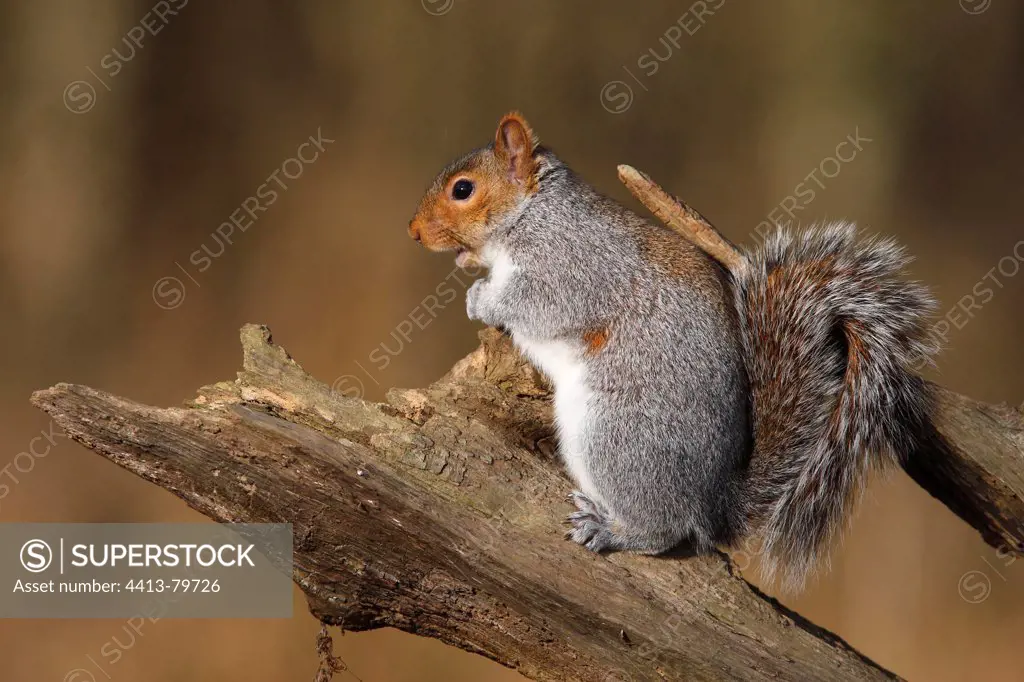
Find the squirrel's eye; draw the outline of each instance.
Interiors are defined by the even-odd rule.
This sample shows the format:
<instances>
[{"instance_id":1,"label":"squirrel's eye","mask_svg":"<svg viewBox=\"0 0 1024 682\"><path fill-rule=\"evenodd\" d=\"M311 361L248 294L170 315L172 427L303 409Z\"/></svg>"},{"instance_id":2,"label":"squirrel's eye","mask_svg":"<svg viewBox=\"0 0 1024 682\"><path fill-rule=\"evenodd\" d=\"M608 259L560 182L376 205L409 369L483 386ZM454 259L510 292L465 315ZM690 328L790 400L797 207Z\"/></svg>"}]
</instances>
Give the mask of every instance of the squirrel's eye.
<instances>
[{"instance_id":1,"label":"squirrel's eye","mask_svg":"<svg viewBox=\"0 0 1024 682\"><path fill-rule=\"evenodd\" d=\"M465 179L459 179L454 185L451 193L453 198L457 200L464 200L469 198L473 192L474 188L474 185L472 181Z\"/></svg>"}]
</instances>

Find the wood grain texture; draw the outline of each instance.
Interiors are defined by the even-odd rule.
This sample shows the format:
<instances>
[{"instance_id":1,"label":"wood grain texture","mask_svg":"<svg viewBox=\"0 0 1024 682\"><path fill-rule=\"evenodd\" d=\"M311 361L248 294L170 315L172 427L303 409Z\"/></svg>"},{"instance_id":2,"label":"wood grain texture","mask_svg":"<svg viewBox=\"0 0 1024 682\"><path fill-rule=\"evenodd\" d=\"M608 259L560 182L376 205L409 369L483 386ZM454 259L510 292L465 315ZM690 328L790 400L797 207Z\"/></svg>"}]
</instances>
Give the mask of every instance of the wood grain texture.
<instances>
[{"instance_id":1,"label":"wood grain texture","mask_svg":"<svg viewBox=\"0 0 1024 682\"><path fill-rule=\"evenodd\" d=\"M555 461L548 390L505 338L491 329L482 333L482 345L428 389L390 391L384 404L344 397L309 376L272 340L266 328L250 325L242 330L244 368L236 381L206 386L185 408L153 408L83 386L63 384L35 393L32 399L80 443L174 494L217 522L292 522L295 534L294 579L306 595L311 611L325 622L356 631L389 626L437 639L498 661L532 679L625 682L676 680L877 680L895 678L831 634L790 611L741 579L725 554L687 559L592 554L561 538L570 484Z\"/></svg>"},{"instance_id":2,"label":"wood grain texture","mask_svg":"<svg viewBox=\"0 0 1024 682\"><path fill-rule=\"evenodd\" d=\"M905 465L906 472L920 485L978 531L991 546L1018 554L1024 551L1024 414L1011 406L982 403L932 384L936 405L935 429L917 452L913 453Z\"/></svg>"}]
</instances>

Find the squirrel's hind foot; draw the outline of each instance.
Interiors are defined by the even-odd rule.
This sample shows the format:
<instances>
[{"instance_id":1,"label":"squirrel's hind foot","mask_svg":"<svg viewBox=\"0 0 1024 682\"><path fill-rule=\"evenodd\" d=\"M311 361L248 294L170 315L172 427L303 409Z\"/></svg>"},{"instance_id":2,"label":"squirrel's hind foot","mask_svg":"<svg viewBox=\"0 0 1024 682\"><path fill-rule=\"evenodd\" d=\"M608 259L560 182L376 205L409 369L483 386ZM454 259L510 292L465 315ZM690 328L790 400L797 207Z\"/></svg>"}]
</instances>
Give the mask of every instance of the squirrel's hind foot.
<instances>
[{"instance_id":1,"label":"squirrel's hind foot","mask_svg":"<svg viewBox=\"0 0 1024 682\"><path fill-rule=\"evenodd\" d=\"M601 505L579 491L574 491L568 498L579 510L568 516L566 522L573 527L566 533L566 537L594 552L617 551L629 551L651 555L658 555L680 545L682 539L676 530L669 528L632 529L625 526Z\"/></svg>"},{"instance_id":2,"label":"squirrel's hind foot","mask_svg":"<svg viewBox=\"0 0 1024 682\"><path fill-rule=\"evenodd\" d=\"M567 522L572 525L572 529L566 532L566 537L594 552L601 552L614 547L614 537L607 514L600 506L584 494L575 490L568 498L579 510L567 516Z\"/></svg>"}]
</instances>

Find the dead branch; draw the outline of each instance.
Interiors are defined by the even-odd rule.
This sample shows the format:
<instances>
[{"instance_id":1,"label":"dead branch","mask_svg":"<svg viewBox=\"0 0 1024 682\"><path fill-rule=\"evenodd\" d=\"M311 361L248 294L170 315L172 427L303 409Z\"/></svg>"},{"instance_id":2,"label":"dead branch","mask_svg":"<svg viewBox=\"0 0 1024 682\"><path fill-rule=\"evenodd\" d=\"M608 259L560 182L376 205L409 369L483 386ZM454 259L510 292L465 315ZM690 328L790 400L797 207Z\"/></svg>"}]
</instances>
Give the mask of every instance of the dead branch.
<instances>
[{"instance_id":1,"label":"dead branch","mask_svg":"<svg viewBox=\"0 0 1024 682\"><path fill-rule=\"evenodd\" d=\"M695 244L731 272L736 272L747 266L746 258L735 245L710 224L701 214L667 192L657 184L646 174L628 165L622 164L617 167L619 179L644 206L669 227Z\"/></svg>"},{"instance_id":2,"label":"dead branch","mask_svg":"<svg viewBox=\"0 0 1024 682\"><path fill-rule=\"evenodd\" d=\"M33 395L32 402L52 415L72 438L128 470L174 493L201 513L221 522L291 522L295 532L294 577L317 618L355 631L391 626L434 638L493 659L533 679L626 682L677 680L880 680L894 677L839 640L746 584L724 554L683 560L622 555L596 556L561 538L562 519L572 509L564 499L571 488L553 454L549 393L506 339L491 329L481 333L483 345L428 389L391 391L381 405L345 397L307 375L271 338L267 328L250 325L241 330L245 364L236 381L206 386L185 408L152 408L84 386L61 384Z\"/></svg>"}]
</instances>

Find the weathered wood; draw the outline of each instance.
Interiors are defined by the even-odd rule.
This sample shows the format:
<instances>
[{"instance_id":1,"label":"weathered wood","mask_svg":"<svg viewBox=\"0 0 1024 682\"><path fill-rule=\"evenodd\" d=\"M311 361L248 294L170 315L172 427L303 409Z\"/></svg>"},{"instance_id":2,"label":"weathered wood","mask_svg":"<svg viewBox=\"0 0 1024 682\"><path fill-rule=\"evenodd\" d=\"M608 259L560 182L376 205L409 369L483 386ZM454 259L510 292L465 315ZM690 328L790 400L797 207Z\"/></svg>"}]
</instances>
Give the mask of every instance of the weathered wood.
<instances>
[{"instance_id":1,"label":"weathered wood","mask_svg":"<svg viewBox=\"0 0 1024 682\"><path fill-rule=\"evenodd\" d=\"M905 465L906 472L920 485L978 531L987 543L1008 552L1024 553L1024 420L1020 411L1010 406L981 403L932 384L936 399L936 430L918 451L913 453Z\"/></svg>"},{"instance_id":2,"label":"weathered wood","mask_svg":"<svg viewBox=\"0 0 1024 682\"><path fill-rule=\"evenodd\" d=\"M217 521L294 523L294 575L316 617L355 631L392 625L490 657L534 679L627 682L663 680L875 680L895 678L833 636L746 584L724 554L683 560L618 554L598 557L563 539L561 521L572 508L564 499L571 487L554 458L548 391L506 340L491 329L482 333L483 345L428 389L391 391L382 405L345 397L309 377L270 337L265 327L243 328L244 369L236 381L206 386L186 408L156 409L83 386L63 384L33 394L33 403L50 413L73 439L185 500L190 506Z\"/></svg>"}]
</instances>

